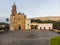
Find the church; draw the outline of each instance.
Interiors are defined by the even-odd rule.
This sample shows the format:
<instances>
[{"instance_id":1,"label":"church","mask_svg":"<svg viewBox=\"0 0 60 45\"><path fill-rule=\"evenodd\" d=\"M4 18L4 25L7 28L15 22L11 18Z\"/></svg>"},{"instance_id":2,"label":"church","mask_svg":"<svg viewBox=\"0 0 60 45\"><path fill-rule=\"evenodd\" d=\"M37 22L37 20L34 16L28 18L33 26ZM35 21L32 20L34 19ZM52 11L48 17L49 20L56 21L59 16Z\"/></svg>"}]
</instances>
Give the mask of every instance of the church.
<instances>
[{"instance_id":1,"label":"church","mask_svg":"<svg viewBox=\"0 0 60 45\"><path fill-rule=\"evenodd\" d=\"M20 12L18 14L16 8L17 8L15 4L15 2L12 7L10 18L10 29L11 31L18 30L29 30L33 29L46 30L52 30L53 28L53 24L51 23L43 23L31 22L31 19L27 19L25 14Z\"/></svg>"}]
</instances>

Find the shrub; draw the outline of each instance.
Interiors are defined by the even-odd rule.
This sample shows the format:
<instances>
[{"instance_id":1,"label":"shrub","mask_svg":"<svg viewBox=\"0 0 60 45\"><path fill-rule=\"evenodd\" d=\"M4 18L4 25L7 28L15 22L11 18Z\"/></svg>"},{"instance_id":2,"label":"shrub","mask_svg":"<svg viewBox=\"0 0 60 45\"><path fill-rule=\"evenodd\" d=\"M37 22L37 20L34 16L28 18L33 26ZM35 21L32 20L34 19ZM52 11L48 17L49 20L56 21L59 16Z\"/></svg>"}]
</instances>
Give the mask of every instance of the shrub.
<instances>
[{"instance_id":1,"label":"shrub","mask_svg":"<svg viewBox=\"0 0 60 45\"><path fill-rule=\"evenodd\" d=\"M50 45L60 45L60 37L59 36L51 38L50 43Z\"/></svg>"}]
</instances>

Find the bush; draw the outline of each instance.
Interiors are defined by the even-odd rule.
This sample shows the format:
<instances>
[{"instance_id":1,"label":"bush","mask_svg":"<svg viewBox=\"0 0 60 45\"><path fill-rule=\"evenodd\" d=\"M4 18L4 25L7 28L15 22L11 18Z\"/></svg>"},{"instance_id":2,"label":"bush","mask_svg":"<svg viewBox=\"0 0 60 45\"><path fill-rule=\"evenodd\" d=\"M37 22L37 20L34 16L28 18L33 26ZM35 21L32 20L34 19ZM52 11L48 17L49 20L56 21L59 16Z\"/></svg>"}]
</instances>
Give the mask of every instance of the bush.
<instances>
[{"instance_id":1,"label":"bush","mask_svg":"<svg viewBox=\"0 0 60 45\"><path fill-rule=\"evenodd\" d=\"M60 45L60 36L59 36L52 38L50 41L50 45Z\"/></svg>"}]
</instances>

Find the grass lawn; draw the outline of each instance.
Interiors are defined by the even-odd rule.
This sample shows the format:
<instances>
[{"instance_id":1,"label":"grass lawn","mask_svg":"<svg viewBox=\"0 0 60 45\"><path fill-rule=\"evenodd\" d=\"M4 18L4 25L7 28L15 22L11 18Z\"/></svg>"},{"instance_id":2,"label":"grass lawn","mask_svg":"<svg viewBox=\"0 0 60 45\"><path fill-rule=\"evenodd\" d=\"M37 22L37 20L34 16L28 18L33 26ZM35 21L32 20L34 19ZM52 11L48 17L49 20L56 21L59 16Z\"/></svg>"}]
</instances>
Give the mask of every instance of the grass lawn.
<instances>
[{"instance_id":1,"label":"grass lawn","mask_svg":"<svg viewBox=\"0 0 60 45\"><path fill-rule=\"evenodd\" d=\"M50 45L60 45L60 36L56 36L56 37L51 38L50 43Z\"/></svg>"}]
</instances>

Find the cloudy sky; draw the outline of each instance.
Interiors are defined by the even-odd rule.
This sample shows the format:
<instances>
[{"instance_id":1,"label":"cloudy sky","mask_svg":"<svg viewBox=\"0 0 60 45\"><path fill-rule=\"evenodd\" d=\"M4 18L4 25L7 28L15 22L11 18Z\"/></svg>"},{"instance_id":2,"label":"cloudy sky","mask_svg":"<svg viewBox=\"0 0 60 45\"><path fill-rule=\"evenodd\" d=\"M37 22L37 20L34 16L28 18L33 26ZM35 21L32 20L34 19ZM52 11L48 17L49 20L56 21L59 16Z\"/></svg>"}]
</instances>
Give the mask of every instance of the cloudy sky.
<instances>
[{"instance_id":1,"label":"cloudy sky","mask_svg":"<svg viewBox=\"0 0 60 45\"><path fill-rule=\"evenodd\" d=\"M17 12L19 12L23 13L29 18L34 17L38 17L51 16L60 16L60 0L0 0L0 17L10 17L12 6L14 3L14 1L17 7Z\"/></svg>"}]
</instances>

